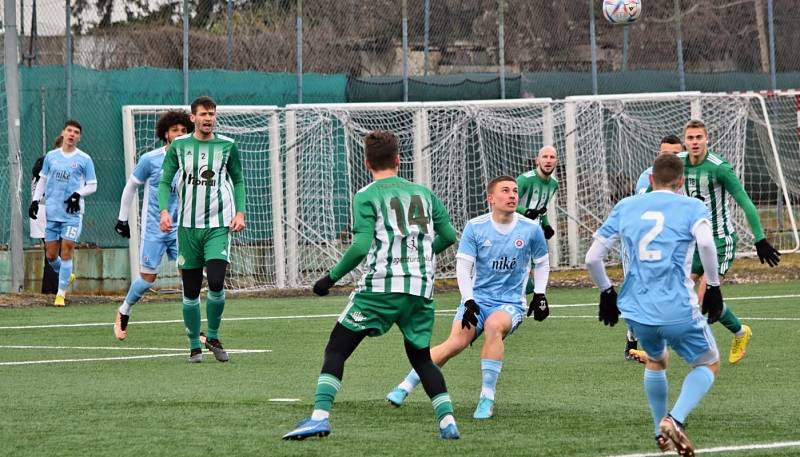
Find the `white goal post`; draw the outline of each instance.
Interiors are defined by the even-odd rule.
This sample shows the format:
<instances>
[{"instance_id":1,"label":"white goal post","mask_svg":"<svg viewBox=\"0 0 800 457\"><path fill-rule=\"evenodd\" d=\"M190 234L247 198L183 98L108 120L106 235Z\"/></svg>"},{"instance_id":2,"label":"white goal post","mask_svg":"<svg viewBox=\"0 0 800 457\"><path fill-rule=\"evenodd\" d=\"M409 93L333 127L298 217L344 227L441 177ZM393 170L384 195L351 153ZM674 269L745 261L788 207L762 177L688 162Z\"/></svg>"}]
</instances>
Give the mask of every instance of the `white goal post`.
<instances>
[{"instance_id":1,"label":"white goal post","mask_svg":"<svg viewBox=\"0 0 800 457\"><path fill-rule=\"evenodd\" d=\"M247 187L247 229L241 233L233 234L231 242L231 266L228 271L227 284L232 290L262 289L266 287L282 287L286 286L282 187L280 112L276 106L218 106L216 131L231 137L236 141L240 154ZM191 110L188 106L155 106L136 105L123 107L123 129L125 160L125 177L129 177L140 155L163 145L155 135L155 125L160 115L171 109ZM138 222L140 213L137 195L132 204L129 217L131 236L129 248L131 276L136 277L139 273L139 243L141 232ZM160 277L176 276L175 265L164 261L159 272Z\"/></svg>"},{"instance_id":2,"label":"white goal post","mask_svg":"<svg viewBox=\"0 0 800 457\"><path fill-rule=\"evenodd\" d=\"M546 213L557 234L549 243L553 268L580 267L593 234L619 199L631 194L637 177L653 161L661 138L671 134L681 136L684 123L698 117L708 125L711 149L727 159L755 203L771 243L782 251L796 251L800 245L792 208L800 198L800 188L795 177L787 180L783 170L800 168L796 123L793 143L782 130L776 135L772 122L779 110L759 95L704 94L695 92L571 97L564 100L536 99L448 102L289 105L284 108L220 106L218 130L240 142L248 188L247 230L235 240L228 285L234 290L309 286L331 268L350 244L351 204L353 195L372 180L364 165L362 137L373 129L391 130L398 135L401 157L400 176L427 185L442 199L459 234L468 219L486 212L485 185L497 175L516 176L534 167L535 154L544 145L554 145L560 162L554 174L560 185ZM152 130L157 115L170 107L156 106L124 108L126 174L132 169L135 157L157 146ZM752 235L740 207L730 203L734 224L740 236L738 253L752 253ZM437 257L437 271L441 278L455 275L454 248ZM131 267L139 266L132 235ZM341 282L357 278L357 271Z\"/></svg>"}]
</instances>

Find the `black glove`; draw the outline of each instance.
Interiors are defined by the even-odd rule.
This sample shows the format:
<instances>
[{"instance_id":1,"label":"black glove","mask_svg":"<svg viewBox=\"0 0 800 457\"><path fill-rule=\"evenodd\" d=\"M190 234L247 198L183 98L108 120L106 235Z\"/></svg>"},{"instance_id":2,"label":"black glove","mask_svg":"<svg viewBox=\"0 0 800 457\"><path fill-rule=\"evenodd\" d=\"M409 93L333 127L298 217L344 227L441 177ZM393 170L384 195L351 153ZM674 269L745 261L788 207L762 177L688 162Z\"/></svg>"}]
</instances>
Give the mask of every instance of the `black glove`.
<instances>
[{"instance_id":1,"label":"black glove","mask_svg":"<svg viewBox=\"0 0 800 457\"><path fill-rule=\"evenodd\" d=\"M543 321L549 316L550 312L547 300L545 294L534 293L533 297L531 301L527 313L528 318L533 314L535 321Z\"/></svg>"},{"instance_id":2,"label":"black glove","mask_svg":"<svg viewBox=\"0 0 800 457\"><path fill-rule=\"evenodd\" d=\"M762 264L766 262L771 267L777 266L780 261L780 252L773 248L765 238L755 243L757 254Z\"/></svg>"},{"instance_id":3,"label":"black glove","mask_svg":"<svg viewBox=\"0 0 800 457\"><path fill-rule=\"evenodd\" d=\"M478 322L478 318L477 316L480 311L477 303L472 299L468 299L464 304L465 309L464 313L462 317L461 324L462 329L470 329L472 326L477 327Z\"/></svg>"},{"instance_id":4,"label":"black glove","mask_svg":"<svg viewBox=\"0 0 800 457\"><path fill-rule=\"evenodd\" d=\"M601 292L599 307L598 320L603 322L605 325L613 327L618 321L620 313L617 306L617 294L613 287L613 286Z\"/></svg>"},{"instance_id":5,"label":"black glove","mask_svg":"<svg viewBox=\"0 0 800 457\"><path fill-rule=\"evenodd\" d=\"M118 220L115 226L115 230L118 234L124 238L130 238L130 229L129 225L127 221L124 221Z\"/></svg>"},{"instance_id":6,"label":"black glove","mask_svg":"<svg viewBox=\"0 0 800 457\"><path fill-rule=\"evenodd\" d=\"M554 236L555 232L553 228L549 225L542 225L541 227L544 233L544 236L546 240L548 240Z\"/></svg>"},{"instance_id":7,"label":"black glove","mask_svg":"<svg viewBox=\"0 0 800 457\"><path fill-rule=\"evenodd\" d=\"M533 220L537 220L538 216L545 213L546 209L539 210L534 208L530 208L525 211L523 215L527 218Z\"/></svg>"},{"instance_id":8,"label":"black glove","mask_svg":"<svg viewBox=\"0 0 800 457\"><path fill-rule=\"evenodd\" d=\"M32 177L33 179L37 179L40 177L40 173L43 167L44 157L43 155L42 157L40 157L36 160L32 169Z\"/></svg>"},{"instance_id":9,"label":"black glove","mask_svg":"<svg viewBox=\"0 0 800 457\"><path fill-rule=\"evenodd\" d=\"M701 309L703 314L708 314L708 323L711 324L718 321L723 311L723 300L720 288L719 286L715 286L707 285L706 288Z\"/></svg>"},{"instance_id":10,"label":"black glove","mask_svg":"<svg viewBox=\"0 0 800 457\"><path fill-rule=\"evenodd\" d=\"M39 208L39 201L35 200L33 201L32 201L29 207L28 214L30 219L36 220L37 219L37 215Z\"/></svg>"},{"instance_id":11,"label":"black glove","mask_svg":"<svg viewBox=\"0 0 800 457\"><path fill-rule=\"evenodd\" d=\"M316 295L321 296L325 296L329 294L329 289L334 285L336 281L331 278L329 273L326 273L323 277L316 282L313 287L313 291Z\"/></svg>"},{"instance_id":12,"label":"black glove","mask_svg":"<svg viewBox=\"0 0 800 457\"><path fill-rule=\"evenodd\" d=\"M67 204L67 212L71 214L80 212L80 202L81 196L78 192L74 192L63 202Z\"/></svg>"}]
</instances>

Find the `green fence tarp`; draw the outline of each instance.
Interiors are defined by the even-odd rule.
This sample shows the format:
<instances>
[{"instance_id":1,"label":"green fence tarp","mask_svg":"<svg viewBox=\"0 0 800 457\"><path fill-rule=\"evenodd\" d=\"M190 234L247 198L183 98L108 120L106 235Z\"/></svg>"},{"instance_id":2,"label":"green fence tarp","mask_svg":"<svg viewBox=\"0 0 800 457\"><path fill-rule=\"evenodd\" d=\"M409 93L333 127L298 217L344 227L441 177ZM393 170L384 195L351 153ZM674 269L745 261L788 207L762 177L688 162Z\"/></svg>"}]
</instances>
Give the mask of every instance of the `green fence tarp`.
<instances>
[{"instance_id":1,"label":"green fence tarp","mask_svg":"<svg viewBox=\"0 0 800 457\"><path fill-rule=\"evenodd\" d=\"M83 125L83 133L80 148L93 157L98 178L98 192L87 198L86 210L81 240L103 247L127 246L127 241L119 237L113 230L119 208L119 200L125 181L123 140L122 133L122 105L183 105L183 76L180 70L151 68L105 71L74 67L72 73L72 117ZM23 183L30 182L30 171L36 158L52 147L53 140L60 132L66 119L65 77L64 68L59 65L20 68L21 92L20 106ZM234 72L222 70L199 70L189 72L189 101L201 95L210 95L220 105L284 105L297 102L296 77L292 73L271 74L252 72ZM303 80L304 102L344 102L346 79L344 75L305 74ZM23 187L23 214L27 214L30 196L25 183ZM25 236L28 243L28 228L26 223ZM43 118L47 125L43 130Z\"/></svg>"},{"instance_id":2,"label":"green fence tarp","mask_svg":"<svg viewBox=\"0 0 800 457\"><path fill-rule=\"evenodd\" d=\"M496 74L476 74L440 75L421 77L410 77L408 83L408 100L412 102L431 101L479 100L501 99L500 77ZM394 76L380 76L382 77L359 78L352 77L347 80L346 99L349 103L365 102L402 102L404 98L403 93L404 89L402 77ZM506 75L506 98L520 98L520 86L522 78L518 75Z\"/></svg>"}]
</instances>

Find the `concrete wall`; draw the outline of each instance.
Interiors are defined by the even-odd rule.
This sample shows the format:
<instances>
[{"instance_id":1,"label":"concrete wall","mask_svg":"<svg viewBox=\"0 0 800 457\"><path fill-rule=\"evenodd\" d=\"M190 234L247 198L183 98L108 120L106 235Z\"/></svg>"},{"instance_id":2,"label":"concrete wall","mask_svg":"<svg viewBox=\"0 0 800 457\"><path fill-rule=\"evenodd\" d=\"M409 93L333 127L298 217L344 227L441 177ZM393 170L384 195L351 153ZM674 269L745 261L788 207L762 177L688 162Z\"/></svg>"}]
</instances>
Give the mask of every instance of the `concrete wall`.
<instances>
[{"instance_id":1,"label":"concrete wall","mask_svg":"<svg viewBox=\"0 0 800 457\"><path fill-rule=\"evenodd\" d=\"M77 278L70 293L89 294L125 294L130 284L129 252L127 248L88 248L75 250L74 261L74 271ZM41 289L41 283L44 261L44 253L43 248L24 250L25 274L24 291L38 293ZM180 282L174 263L164 260L156 285L160 288L180 288ZM0 251L0 293L8 293L10 286L10 268L11 262L16 260L10 258L10 251Z\"/></svg>"}]
</instances>

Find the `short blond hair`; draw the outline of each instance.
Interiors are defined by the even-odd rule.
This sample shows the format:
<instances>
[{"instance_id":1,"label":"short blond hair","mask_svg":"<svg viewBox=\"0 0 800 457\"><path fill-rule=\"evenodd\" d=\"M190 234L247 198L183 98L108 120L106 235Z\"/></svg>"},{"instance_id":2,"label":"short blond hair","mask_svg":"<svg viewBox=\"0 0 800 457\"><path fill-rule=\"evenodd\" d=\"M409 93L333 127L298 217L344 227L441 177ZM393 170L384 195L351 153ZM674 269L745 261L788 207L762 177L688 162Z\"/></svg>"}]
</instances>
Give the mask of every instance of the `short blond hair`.
<instances>
[{"instance_id":1,"label":"short blond hair","mask_svg":"<svg viewBox=\"0 0 800 457\"><path fill-rule=\"evenodd\" d=\"M689 121L688 121L684 127L684 128L683 132L685 137L685 135L687 130L691 128L702 128L707 136L707 133L708 135L706 124L702 121L697 119L693 119Z\"/></svg>"}]
</instances>

